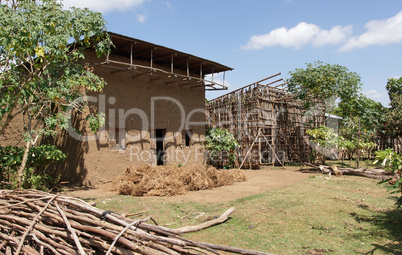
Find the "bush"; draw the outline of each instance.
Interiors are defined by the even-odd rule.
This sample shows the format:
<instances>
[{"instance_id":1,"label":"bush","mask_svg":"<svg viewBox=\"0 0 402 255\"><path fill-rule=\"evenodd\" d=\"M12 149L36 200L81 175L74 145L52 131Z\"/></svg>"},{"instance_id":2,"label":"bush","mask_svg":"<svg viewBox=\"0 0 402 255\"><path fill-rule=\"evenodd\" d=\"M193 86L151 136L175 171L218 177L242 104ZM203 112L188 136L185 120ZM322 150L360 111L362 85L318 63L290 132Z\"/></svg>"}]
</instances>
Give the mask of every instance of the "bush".
<instances>
[{"instance_id":1,"label":"bush","mask_svg":"<svg viewBox=\"0 0 402 255\"><path fill-rule=\"evenodd\" d=\"M314 152L311 158L312 158L313 162L319 157L324 165L327 157L333 158L337 157L338 149L339 136L335 133L333 129L325 126L321 126L318 128L306 131L309 137L310 143L312 147Z\"/></svg>"},{"instance_id":2,"label":"bush","mask_svg":"<svg viewBox=\"0 0 402 255\"><path fill-rule=\"evenodd\" d=\"M235 152L239 145L232 134L227 130L212 127L208 129L206 139L206 147L208 151L208 161L207 163L218 168L234 168L236 161L237 157Z\"/></svg>"},{"instance_id":3,"label":"bush","mask_svg":"<svg viewBox=\"0 0 402 255\"><path fill-rule=\"evenodd\" d=\"M66 158L65 154L54 145L41 145L30 148L27 162L27 171L25 171L24 179L24 183L22 184L22 188L30 188L43 190L47 190L53 188L58 180L58 176L54 176L54 173L49 170L48 167L51 163L62 160ZM22 162L24 151L24 147L9 146L4 147L0 147L0 182L1 188L5 188L12 189L17 187L17 173Z\"/></svg>"},{"instance_id":4,"label":"bush","mask_svg":"<svg viewBox=\"0 0 402 255\"><path fill-rule=\"evenodd\" d=\"M387 149L383 151L377 151L376 154L376 159L374 163L375 164L381 164L381 165L384 169L385 170L389 172L395 173L396 177L396 180L394 181L391 179L384 180L379 183L382 183L390 181L391 185L388 190L392 193L401 193L401 196L398 198L397 203L399 209L402 205L402 183L401 179L402 165L402 155L395 152L391 149Z\"/></svg>"}]
</instances>

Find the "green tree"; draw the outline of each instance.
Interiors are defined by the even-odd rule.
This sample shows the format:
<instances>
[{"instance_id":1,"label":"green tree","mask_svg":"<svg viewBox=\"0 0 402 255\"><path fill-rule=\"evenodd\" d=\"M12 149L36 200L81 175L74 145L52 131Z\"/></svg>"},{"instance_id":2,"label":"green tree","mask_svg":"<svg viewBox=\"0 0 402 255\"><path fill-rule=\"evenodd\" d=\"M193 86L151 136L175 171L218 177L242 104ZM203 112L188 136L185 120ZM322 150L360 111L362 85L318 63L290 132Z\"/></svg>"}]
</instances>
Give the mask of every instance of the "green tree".
<instances>
[{"instance_id":1,"label":"green tree","mask_svg":"<svg viewBox=\"0 0 402 255\"><path fill-rule=\"evenodd\" d=\"M228 160L225 167L230 168L235 167L236 158L236 149L240 146L236 140L233 135L228 130L217 128L212 127L208 129L206 140L206 147L208 151L208 163L216 167L222 168L224 164L223 165L222 159L225 154Z\"/></svg>"},{"instance_id":2,"label":"green tree","mask_svg":"<svg viewBox=\"0 0 402 255\"><path fill-rule=\"evenodd\" d=\"M360 118L360 128L368 140L371 136L376 135L379 129L382 125L385 118L384 113L386 109L382 104L371 99L362 94L358 94L356 97L351 99L347 101L341 101L333 112L334 114L339 116L344 119L343 123L343 128L347 128L349 133L358 133L358 121Z\"/></svg>"},{"instance_id":3,"label":"green tree","mask_svg":"<svg viewBox=\"0 0 402 255\"><path fill-rule=\"evenodd\" d=\"M321 112L320 114L322 119L320 125L324 125L325 120L324 116L329 106L335 106L336 101L347 102L356 97L358 92L361 88L360 76L354 72L350 72L346 67L335 64L325 64L319 60L314 63L307 64L306 69L299 68L294 71L289 72L290 76L287 80L289 91L293 93L299 99L304 100L306 109L319 105Z\"/></svg>"},{"instance_id":4,"label":"green tree","mask_svg":"<svg viewBox=\"0 0 402 255\"><path fill-rule=\"evenodd\" d=\"M373 147L373 143L377 134L381 132L385 118L385 113L387 110L382 104L366 97L360 93L358 96L346 102L344 101L340 102L337 107L333 112L334 114L342 117L343 119L339 129L340 133L345 139L342 148L342 159L344 158L344 154L348 154L351 161L354 153L360 152L365 153L371 158Z\"/></svg>"},{"instance_id":5,"label":"green tree","mask_svg":"<svg viewBox=\"0 0 402 255\"><path fill-rule=\"evenodd\" d=\"M81 109L85 103L85 91L101 91L105 82L92 72L91 68L83 63L85 49L92 47L99 56L104 55L110 48L111 42L106 32L105 22L100 13L96 13L86 9L71 8L70 10L63 10L62 5L54 0L34 1L6 1L6 4L0 4L0 119L0 137L3 135L11 120L18 115L22 115L24 123L24 139L26 143L22 160L18 172L18 181L20 186L23 182L24 174L29 156L30 148L44 136L55 135L58 130L68 128L69 109ZM96 116L91 116L88 120L93 120ZM92 121L92 125L98 125Z\"/></svg>"},{"instance_id":6,"label":"green tree","mask_svg":"<svg viewBox=\"0 0 402 255\"><path fill-rule=\"evenodd\" d=\"M394 78L388 79L387 86L386 84L386 88L388 92L389 97L391 101L392 102L395 96L400 95L402 94L402 77L398 78Z\"/></svg>"},{"instance_id":7,"label":"green tree","mask_svg":"<svg viewBox=\"0 0 402 255\"><path fill-rule=\"evenodd\" d=\"M391 104L391 107L390 107L385 115L386 119L385 123L386 133L387 134L394 138L398 138L401 139L402 135L402 95L394 95L393 99L390 104Z\"/></svg>"},{"instance_id":8,"label":"green tree","mask_svg":"<svg viewBox=\"0 0 402 255\"><path fill-rule=\"evenodd\" d=\"M393 78L388 80L386 87L390 100L390 107L387 112L385 116L386 117L385 124L385 132L392 137L401 139L402 135L402 77L398 79Z\"/></svg>"},{"instance_id":9,"label":"green tree","mask_svg":"<svg viewBox=\"0 0 402 255\"><path fill-rule=\"evenodd\" d=\"M341 138L335 133L333 129L325 126L321 126L318 128L305 131L308 134L310 143L313 149L313 156L312 160L314 161L318 158L320 158L322 164L325 164L326 158L328 157L332 158L337 157L338 151L338 145Z\"/></svg>"}]
</instances>

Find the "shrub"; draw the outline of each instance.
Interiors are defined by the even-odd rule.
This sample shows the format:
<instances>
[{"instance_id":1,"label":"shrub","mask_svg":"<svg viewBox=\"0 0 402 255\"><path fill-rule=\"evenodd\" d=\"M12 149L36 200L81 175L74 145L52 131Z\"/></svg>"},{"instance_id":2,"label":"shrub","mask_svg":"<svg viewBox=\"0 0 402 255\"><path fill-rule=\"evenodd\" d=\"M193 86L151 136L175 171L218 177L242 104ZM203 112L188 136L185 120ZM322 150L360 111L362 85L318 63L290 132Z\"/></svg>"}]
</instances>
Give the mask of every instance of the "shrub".
<instances>
[{"instance_id":1,"label":"shrub","mask_svg":"<svg viewBox=\"0 0 402 255\"><path fill-rule=\"evenodd\" d=\"M379 183L389 182L388 181L392 184L391 185L388 190L392 193L401 193L401 196L398 198L397 203L399 209L402 205L402 183L401 179L402 165L402 155L399 154L395 152L391 149L387 149L383 151L377 151L376 154L376 159L374 163L375 164L381 164L381 165L384 169L385 170L389 172L395 173L396 176L396 180L394 181L391 179L384 180Z\"/></svg>"},{"instance_id":2,"label":"shrub","mask_svg":"<svg viewBox=\"0 0 402 255\"><path fill-rule=\"evenodd\" d=\"M208 129L206 139L206 147L208 151L208 164L209 164L218 168L234 168L236 161L237 157L235 153L239 145L232 134L227 130L212 127Z\"/></svg>"},{"instance_id":3,"label":"shrub","mask_svg":"<svg viewBox=\"0 0 402 255\"><path fill-rule=\"evenodd\" d=\"M21 188L30 188L46 190L53 188L58 180L58 177L53 175L55 174L49 170L48 166L52 163L62 160L66 158L65 154L55 146L46 144L46 145L35 146L30 149L27 162L27 170L24 175L24 181ZM0 184L2 188L15 188L17 185L17 173L23 159L24 149L23 147L9 146L4 147L0 147Z\"/></svg>"}]
</instances>

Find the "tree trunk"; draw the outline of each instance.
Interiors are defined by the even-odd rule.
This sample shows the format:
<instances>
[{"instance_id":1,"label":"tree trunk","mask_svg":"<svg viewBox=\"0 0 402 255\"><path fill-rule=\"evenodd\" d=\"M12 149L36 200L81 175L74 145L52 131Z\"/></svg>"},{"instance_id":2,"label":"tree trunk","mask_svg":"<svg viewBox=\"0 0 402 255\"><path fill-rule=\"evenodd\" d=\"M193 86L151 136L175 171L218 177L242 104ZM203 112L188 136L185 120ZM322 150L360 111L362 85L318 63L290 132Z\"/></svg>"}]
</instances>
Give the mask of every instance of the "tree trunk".
<instances>
[{"instance_id":1,"label":"tree trunk","mask_svg":"<svg viewBox=\"0 0 402 255\"><path fill-rule=\"evenodd\" d=\"M321 101L322 109L322 117L320 125L323 126L327 126L326 123L326 119L325 115L327 110L326 104L324 99L322 103Z\"/></svg>"},{"instance_id":2,"label":"tree trunk","mask_svg":"<svg viewBox=\"0 0 402 255\"><path fill-rule=\"evenodd\" d=\"M31 142L29 141L27 141L25 148L24 154L23 157L20 168L19 167L18 174L18 188L21 188L22 185L24 180L24 174L27 163L29 152L31 146Z\"/></svg>"},{"instance_id":3,"label":"tree trunk","mask_svg":"<svg viewBox=\"0 0 402 255\"><path fill-rule=\"evenodd\" d=\"M395 174L381 169L369 169L361 168L357 169L351 168L339 168L335 166L328 166L320 165L319 167L321 171L325 174L331 173L337 175L349 175L360 176L375 179L384 180L389 179L395 177Z\"/></svg>"},{"instance_id":4,"label":"tree trunk","mask_svg":"<svg viewBox=\"0 0 402 255\"><path fill-rule=\"evenodd\" d=\"M352 151L350 154L350 160L349 167L352 167L353 153Z\"/></svg>"},{"instance_id":5,"label":"tree trunk","mask_svg":"<svg viewBox=\"0 0 402 255\"><path fill-rule=\"evenodd\" d=\"M344 166L344 156L345 158L344 152L342 152L342 166Z\"/></svg>"}]
</instances>

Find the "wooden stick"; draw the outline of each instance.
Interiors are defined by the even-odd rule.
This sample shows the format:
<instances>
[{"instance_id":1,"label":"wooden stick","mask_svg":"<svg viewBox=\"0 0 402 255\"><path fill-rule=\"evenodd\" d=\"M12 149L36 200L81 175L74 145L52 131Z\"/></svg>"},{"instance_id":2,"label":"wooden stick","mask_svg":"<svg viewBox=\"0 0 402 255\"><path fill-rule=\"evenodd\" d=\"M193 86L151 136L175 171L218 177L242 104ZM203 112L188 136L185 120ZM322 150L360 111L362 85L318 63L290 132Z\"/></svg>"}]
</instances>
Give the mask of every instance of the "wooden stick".
<instances>
[{"instance_id":1,"label":"wooden stick","mask_svg":"<svg viewBox=\"0 0 402 255\"><path fill-rule=\"evenodd\" d=\"M217 218L200 224L195 226L186 226L181 228L175 229L173 229L174 232L178 234L193 232L199 231L206 228L225 222L231 214L235 211L235 207L232 207L230 208L220 216Z\"/></svg>"},{"instance_id":2,"label":"wooden stick","mask_svg":"<svg viewBox=\"0 0 402 255\"><path fill-rule=\"evenodd\" d=\"M17 238L13 237L11 237L0 232L0 238L1 238L8 241L10 243L14 243L16 245L20 244L19 240ZM22 247L21 249L26 253L28 254L39 255L39 253L38 253L30 247ZM22 239L21 241L23 241Z\"/></svg>"},{"instance_id":3,"label":"wooden stick","mask_svg":"<svg viewBox=\"0 0 402 255\"><path fill-rule=\"evenodd\" d=\"M103 254L125 254L130 255L139 254L162 254L175 255L184 254L193 255L202 253L206 255L219 254L217 250L210 246L181 237L181 233L196 231L221 223L228 219L234 208L230 208L217 219L195 226L173 229L148 224L143 222L152 218L134 221L117 214L106 214L106 221L98 218L103 214L103 210L93 207L82 201L61 196L53 196L47 193L37 192L32 190L26 191L18 190L10 192L3 192L0 201L13 205L22 200L24 203L18 205L9 212L0 214L0 228L4 230L0 234L0 240L6 240L8 247L5 254L11 254L17 247L21 247L19 251L28 254L46 254L50 253L59 255L82 254L98 251ZM12 235L12 231L23 238L14 238L10 237L1 239L2 235ZM48 197L49 201L37 198ZM108 242L113 242L110 246Z\"/></svg>"},{"instance_id":4,"label":"wooden stick","mask_svg":"<svg viewBox=\"0 0 402 255\"><path fill-rule=\"evenodd\" d=\"M256 140L254 140L250 148L247 152L239 168L240 170L246 160L249 153L251 151Z\"/></svg>"},{"instance_id":5,"label":"wooden stick","mask_svg":"<svg viewBox=\"0 0 402 255\"><path fill-rule=\"evenodd\" d=\"M76 234L74 229L71 226L67 218L62 210L58 204L56 200L54 203L54 204L62 217L67 227L67 228L71 233L73 237L75 243L81 255L85 255L86 254Z\"/></svg>"},{"instance_id":6,"label":"wooden stick","mask_svg":"<svg viewBox=\"0 0 402 255\"><path fill-rule=\"evenodd\" d=\"M200 242L198 243L213 249L224 251L231 252L239 254L252 255L275 255L273 254L265 253L252 250L243 249L229 246L223 245L215 244Z\"/></svg>"},{"instance_id":7,"label":"wooden stick","mask_svg":"<svg viewBox=\"0 0 402 255\"><path fill-rule=\"evenodd\" d=\"M53 254L60 255L62 255L59 252L50 245L42 241L33 233L30 234L36 242L43 246L44 246L53 252Z\"/></svg>"},{"instance_id":8,"label":"wooden stick","mask_svg":"<svg viewBox=\"0 0 402 255\"><path fill-rule=\"evenodd\" d=\"M44 208L38 213L22 237L19 245L16 252L15 251L15 255L19 255L20 252L23 245L25 239L28 234L34 226L35 225L37 220L40 216L48 207L53 200L57 198L57 195L52 198L51 198Z\"/></svg>"},{"instance_id":9,"label":"wooden stick","mask_svg":"<svg viewBox=\"0 0 402 255\"><path fill-rule=\"evenodd\" d=\"M284 163L283 165L283 161L282 163L279 158L270 144L268 140L265 136L264 134L261 134L264 138L271 149L273 153L277 159L281 164L283 168L285 168Z\"/></svg>"},{"instance_id":10,"label":"wooden stick","mask_svg":"<svg viewBox=\"0 0 402 255\"><path fill-rule=\"evenodd\" d=\"M0 246L0 250L6 245L8 244L8 241L6 240L4 241L3 242ZM15 231L13 231L11 235L10 236L10 237L14 237L15 233Z\"/></svg>"},{"instance_id":11,"label":"wooden stick","mask_svg":"<svg viewBox=\"0 0 402 255\"><path fill-rule=\"evenodd\" d=\"M31 199L27 200L14 204L12 204L5 206L0 207L0 209L3 209L19 205L29 202L33 202L39 200L45 200L51 198L51 196L48 196L46 197L34 199Z\"/></svg>"},{"instance_id":12,"label":"wooden stick","mask_svg":"<svg viewBox=\"0 0 402 255\"><path fill-rule=\"evenodd\" d=\"M128 229L134 225L138 224L144 221L146 221L150 219L150 217L145 218L147 219L142 220L138 220L133 222L125 227L115 238L113 242L109 248L109 249L106 254L107 255L109 255L115 245L117 241Z\"/></svg>"}]
</instances>

